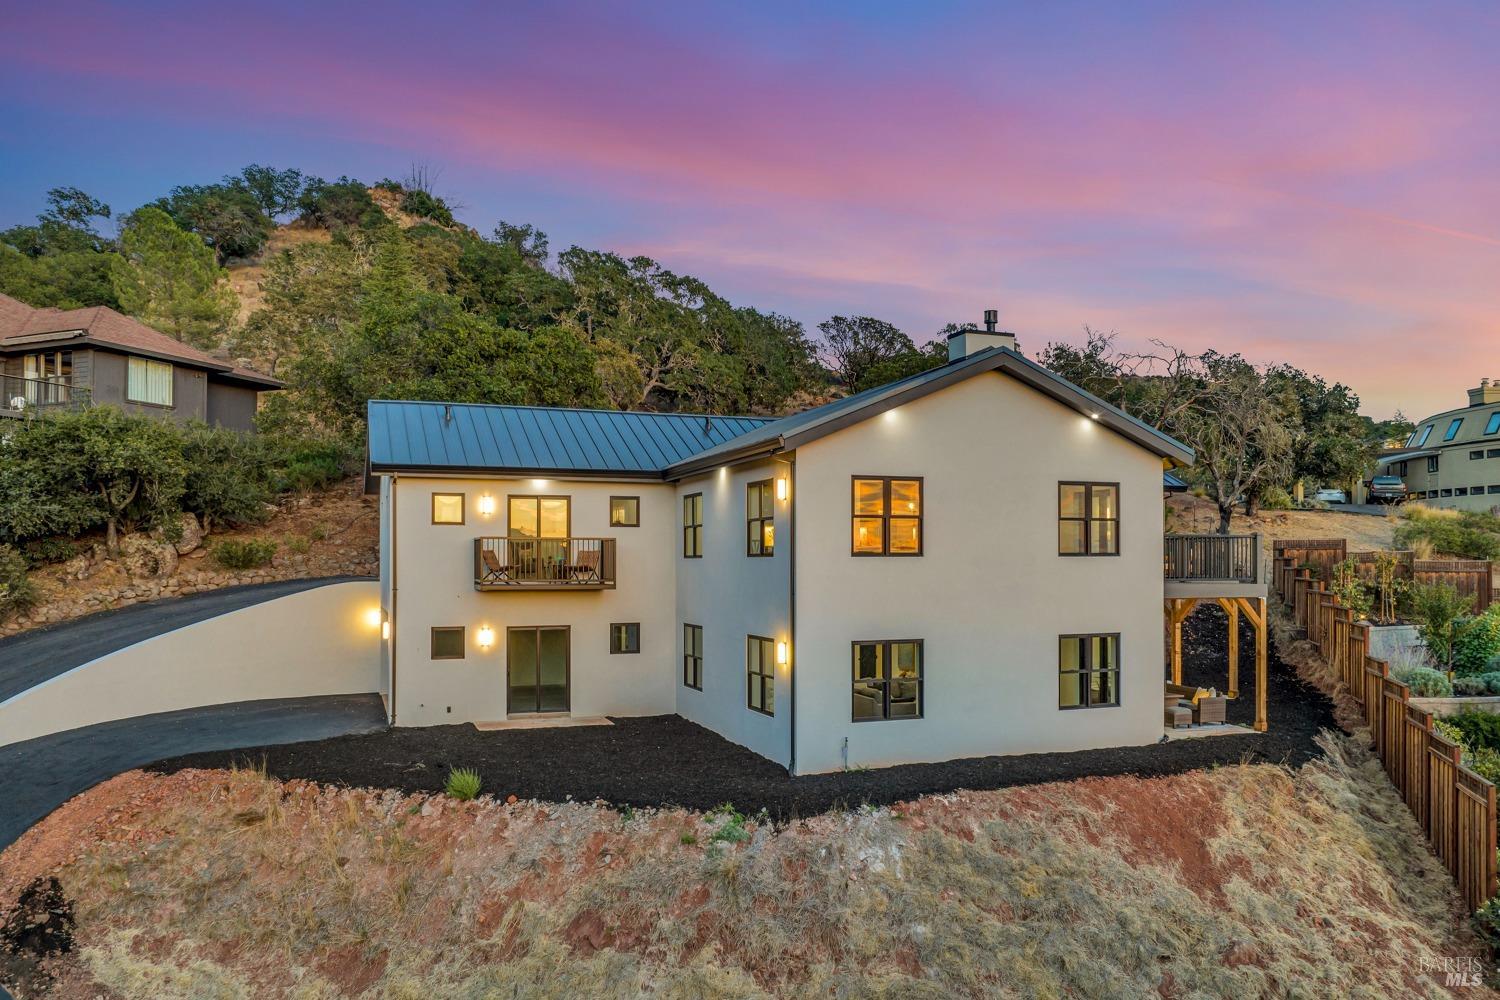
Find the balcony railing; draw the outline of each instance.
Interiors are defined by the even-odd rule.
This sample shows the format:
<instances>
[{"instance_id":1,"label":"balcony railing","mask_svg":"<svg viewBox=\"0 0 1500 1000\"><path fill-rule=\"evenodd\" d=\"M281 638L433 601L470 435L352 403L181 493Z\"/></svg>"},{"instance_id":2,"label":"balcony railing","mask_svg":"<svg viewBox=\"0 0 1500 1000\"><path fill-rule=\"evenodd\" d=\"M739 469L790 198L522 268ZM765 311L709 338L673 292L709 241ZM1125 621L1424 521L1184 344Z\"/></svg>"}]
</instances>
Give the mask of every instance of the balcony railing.
<instances>
[{"instance_id":1,"label":"balcony railing","mask_svg":"<svg viewBox=\"0 0 1500 1000\"><path fill-rule=\"evenodd\" d=\"M1245 584L1261 583L1262 546L1260 534L1244 535L1166 535L1165 540L1165 576L1168 581L1189 582L1231 582Z\"/></svg>"},{"instance_id":2,"label":"balcony railing","mask_svg":"<svg viewBox=\"0 0 1500 1000\"><path fill-rule=\"evenodd\" d=\"M5 375L0 375L0 412L10 416L28 415L51 410L68 409L88 405L89 394L86 388L76 387L61 381Z\"/></svg>"},{"instance_id":3,"label":"balcony railing","mask_svg":"<svg viewBox=\"0 0 1500 1000\"><path fill-rule=\"evenodd\" d=\"M616 538L566 538L479 537L474 540L475 588L481 591L515 589L613 589L616 584Z\"/></svg>"}]
</instances>

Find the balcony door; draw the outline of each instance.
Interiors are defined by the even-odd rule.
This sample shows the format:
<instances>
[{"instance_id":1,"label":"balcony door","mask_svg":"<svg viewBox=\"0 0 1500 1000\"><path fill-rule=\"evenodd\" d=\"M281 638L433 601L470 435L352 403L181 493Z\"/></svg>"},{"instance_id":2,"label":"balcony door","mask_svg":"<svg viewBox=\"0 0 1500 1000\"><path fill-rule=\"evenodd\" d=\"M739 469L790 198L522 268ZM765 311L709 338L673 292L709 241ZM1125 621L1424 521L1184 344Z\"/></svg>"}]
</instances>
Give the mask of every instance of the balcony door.
<instances>
[{"instance_id":1,"label":"balcony door","mask_svg":"<svg viewBox=\"0 0 1500 1000\"><path fill-rule=\"evenodd\" d=\"M566 496L509 496L508 501L508 521L509 549L512 559L518 564L522 578L541 581L565 578L569 552L568 541L571 525L571 498Z\"/></svg>"},{"instance_id":2,"label":"balcony door","mask_svg":"<svg viewBox=\"0 0 1500 1000\"><path fill-rule=\"evenodd\" d=\"M31 405L55 404L67 401L72 377L72 362L71 351L56 351L44 353L26 355L23 360L24 393L27 403Z\"/></svg>"},{"instance_id":3,"label":"balcony door","mask_svg":"<svg viewBox=\"0 0 1500 1000\"><path fill-rule=\"evenodd\" d=\"M569 711L570 699L569 684L570 632L568 627L522 627L507 629L508 714Z\"/></svg>"}]
</instances>

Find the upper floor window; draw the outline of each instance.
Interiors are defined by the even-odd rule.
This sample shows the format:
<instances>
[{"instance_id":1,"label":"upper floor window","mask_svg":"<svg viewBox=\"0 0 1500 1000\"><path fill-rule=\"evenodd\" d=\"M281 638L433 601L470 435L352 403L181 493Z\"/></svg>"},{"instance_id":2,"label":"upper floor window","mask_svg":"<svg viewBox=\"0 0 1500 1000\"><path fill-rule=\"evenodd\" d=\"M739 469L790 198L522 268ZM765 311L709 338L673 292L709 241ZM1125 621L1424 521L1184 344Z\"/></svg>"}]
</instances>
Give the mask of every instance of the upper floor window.
<instances>
[{"instance_id":1,"label":"upper floor window","mask_svg":"<svg viewBox=\"0 0 1500 1000\"><path fill-rule=\"evenodd\" d=\"M1119 555L1119 485L1103 483L1059 483L1059 498L1058 550L1060 555Z\"/></svg>"},{"instance_id":2,"label":"upper floor window","mask_svg":"<svg viewBox=\"0 0 1500 1000\"><path fill-rule=\"evenodd\" d=\"M900 641L857 641L853 643L853 694L852 721L909 718L920 718L922 713L922 661L923 645L921 640Z\"/></svg>"},{"instance_id":3,"label":"upper floor window","mask_svg":"<svg viewBox=\"0 0 1500 1000\"><path fill-rule=\"evenodd\" d=\"M1431 434L1435 426L1430 424L1422 428L1419 435L1414 435L1414 446L1419 447L1425 445Z\"/></svg>"},{"instance_id":4,"label":"upper floor window","mask_svg":"<svg viewBox=\"0 0 1500 1000\"><path fill-rule=\"evenodd\" d=\"M1443 439L1446 443L1454 440L1458 434L1464 422L1463 417L1453 419L1445 432Z\"/></svg>"},{"instance_id":5,"label":"upper floor window","mask_svg":"<svg viewBox=\"0 0 1500 1000\"><path fill-rule=\"evenodd\" d=\"M774 715L775 689L774 642L770 638L748 635L747 640L747 705L750 709L768 715Z\"/></svg>"},{"instance_id":6,"label":"upper floor window","mask_svg":"<svg viewBox=\"0 0 1500 1000\"><path fill-rule=\"evenodd\" d=\"M1060 637L1059 682L1059 707L1065 709L1119 705L1119 634L1091 634Z\"/></svg>"},{"instance_id":7,"label":"upper floor window","mask_svg":"<svg viewBox=\"0 0 1500 1000\"><path fill-rule=\"evenodd\" d=\"M857 555L921 555L923 546L923 480L919 478L854 477L852 488L852 554Z\"/></svg>"},{"instance_id":8,"label":"upper floor window","mask_svg":"<svg viewBox=\"0 0 1500 1000\"><path fill-rule=\"evenodd\" d=\"M173 366L168 363L132 356L128 360L126 397L128 401L164 406L173 406Z\"/></svg>"},{"instance_id":9,"label":"upper floor window","mask_svg":"<svg viewBox=\"0 0 1500 1000\"><path fill-rule=\"evenodd\" d=\"M566 538L570 536L571 505L569 496L510 496L508 500L508 532L511 537L526 538Z\"/></svg>"},{"instance_id":10,"label":"upper floor window","mask_svg":"<svg viewBox=\"0 0 1500 1000\"><path fill-rule=\"evenodd\" d=\"M701 626L690 624L684 624L683 645L683 681L686 686L701 691L703 687L703 630Z\"/></svg>"},{"instance_id":11,"label":"upper floor window","mask_svg":"<svg viewBox=\"0 0 1500 1000\"><path fill-rule=\"evenodd\" d=\"M700 558L703 553L702 543L703 539L703 493L698 493L683 496L683 556L689 558Z\"/></svg>"},{"instance_id":12,"label":"upper floor window","mask_svg":"<svg viewBox=\"0 0 1500 1000\"><path fill-rule=\"evenodd\" d=\"M1493 435L1500 432L1500 411L1496 411L1490 415L1485 431L1485 435Z\"/></svg>"},{"instance_id":13,"label":"upper floor window","mask_svg":"<svg viewBox=\"0 0 1500 1000\"><path fill-rule=\"evenodd\" d=\"M465 523L464 494L460 493L432 493L431 498L431 520L433 524L446 524L461 525Z\"/></svg>"},{"instance_id":14,"label":"upper floor window","mask_svg":"<svg viewBox=\"0 0 1500 1000\"><path fill-rule=\"evenodd\" d=\"M612 527L627 526L639 526L639 497L633 496L618 496L610 498L609 517L609 522Z\"/></svg>"},{"instance_id":15,"label":"upper floor window","mask_svg":"<svg viewBox=\"0 0 1500 1000\"><path fill-rule=\"evenodd\" d=\"M1435 455L1427 457L1427 471L1429 474L1438 472L1440 467L1440 457Z\"/></svg>"},{"instance_id":16,"label":"upper floor window","mask_svg":"<svg viewBox=\"0 0 1500 1000\"><path fill-rule=\"evenodd\" d=\"M747 527L747 556L772 556L774 546L774 504L773 481L768 479L747 484L746 505Z\"/></svg>"}]
</instances>

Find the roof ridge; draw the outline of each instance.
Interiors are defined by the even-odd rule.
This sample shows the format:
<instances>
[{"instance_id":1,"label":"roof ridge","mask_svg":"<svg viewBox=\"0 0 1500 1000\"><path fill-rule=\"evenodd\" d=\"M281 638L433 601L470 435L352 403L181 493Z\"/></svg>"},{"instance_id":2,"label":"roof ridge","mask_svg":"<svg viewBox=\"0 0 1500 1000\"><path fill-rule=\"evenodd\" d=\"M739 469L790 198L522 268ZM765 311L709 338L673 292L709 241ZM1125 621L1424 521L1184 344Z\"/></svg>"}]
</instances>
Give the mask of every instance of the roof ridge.
<instances>
[{"instance_id":1,"label":"roof ridge","mask_svg":"<svg viewBox=\"0 0 1500 1000\"><path fill-rule=\"evenodd\" d=\"M600 413L610 415L625 415L655 417L671 417L697 420L708 419L753 420L770 422L783 418L776 416L758 416L738 414L717 414L696 412L668 411L619 410L601 407L577 407L523 404L458 402L435 400L417 400L375 399L368 400L369 404L457 406L579 413Z\"/></svg>"}]
</instances>

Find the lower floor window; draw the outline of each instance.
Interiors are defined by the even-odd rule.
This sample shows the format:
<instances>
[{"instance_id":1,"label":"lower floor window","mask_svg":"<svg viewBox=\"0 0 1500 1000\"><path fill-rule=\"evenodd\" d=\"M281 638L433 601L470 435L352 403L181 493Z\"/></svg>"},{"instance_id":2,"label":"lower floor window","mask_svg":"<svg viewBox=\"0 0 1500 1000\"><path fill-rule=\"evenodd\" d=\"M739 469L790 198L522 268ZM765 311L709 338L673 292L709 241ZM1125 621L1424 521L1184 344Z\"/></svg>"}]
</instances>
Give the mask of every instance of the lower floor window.
<instances>
[{"instance_id":1,"label":"lower floor window","mask_svg":"<svg viewBox=\"0 0 1500 1000\"><path fill-rule=\"evenodd\" d=\"M922 713L922 670L923 644L921 640L890 640L886 641L857 641L853 643L853 690L852 721L910 718L920 718Z\"/></svg>"},{"instance_id":2,"label":"lower floor window","mask_svg":"<svg viewBox=\"0 0 1500 1000\"><path fill-rule=\"evenodd\" d=\"M751 635L747 639L747 704L750 709L774 716L775 656L773 639Z\"/></svg>"},{"instance_id":3,"label":"lower floor window","mask_svg":"<svg viewBox=\"0 0 1500 1000\"><path fill-rule=\"evenodd\" d=\"M686 686L699 690L703 689L703 630L701 626L685 623L683 641L683 681Z\"/></svg>"},{"instance_id":4,"label":"lower floor window","mask_svg":"<svg viewBox=\"0 0 1500 1000\"><path fill-rule=\"evenodd\" d=\"M1119 705L1119 634L1092 634L1063 636L1060 640L1059 679L1059 707L1064 709Z\"/></svg>"},{"instance_id":5,"label":"lower floor window","mask_svg":"<svg viewBox=\"0 0 1500 1000\"><path fill-rule=\"evenodd\" d=\"M431 659L461 659L466 656L465 627L431 627Z\"/></svg>"},{"instance_id":6,"label":"lower floor window","mask_svg":"<svg viewBox=\"0 0 1500 1000\"><path fill-rule=\"evenodd\" d=\"M610 653L615 654L638 654L640 650L640 623L615 623L610 625Z\"/></svg>"}]
</instances>

